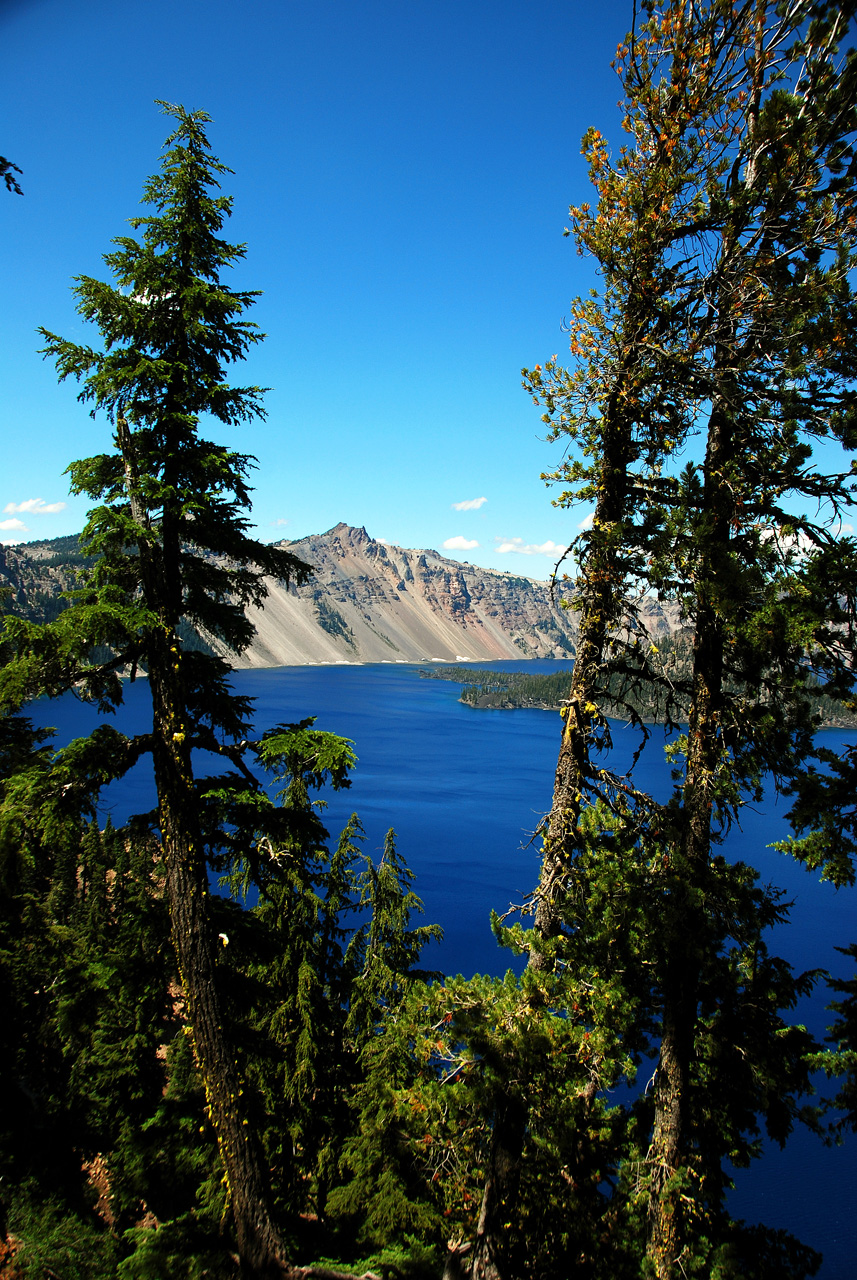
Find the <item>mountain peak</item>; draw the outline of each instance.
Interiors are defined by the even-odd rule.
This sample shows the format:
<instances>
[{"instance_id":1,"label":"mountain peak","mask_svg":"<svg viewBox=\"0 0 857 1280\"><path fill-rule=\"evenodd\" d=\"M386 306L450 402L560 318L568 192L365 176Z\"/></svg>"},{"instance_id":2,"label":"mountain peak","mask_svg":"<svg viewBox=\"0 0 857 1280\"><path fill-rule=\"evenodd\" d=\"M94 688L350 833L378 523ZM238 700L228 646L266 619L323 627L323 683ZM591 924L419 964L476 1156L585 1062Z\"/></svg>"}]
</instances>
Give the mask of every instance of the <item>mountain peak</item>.
<instances>
[{"instance_id":1,"label":"mountain peak","mask_svg":"<svg viewBox=\"0 0 857 1280\"><path fill-rule=\"evenodd\" d=\"M340 522L329 531L288 542L289 550L314 568L311 579L301 586L267 580L268 595L262 608L247 608L257 634L244 655L220 650L235 665L259 667L318 663L449 662L571 657L575 651L576 621L573 610L563 610L546 583L450 559L431 549L407 549L371 538L366 529ZM81 553L53 556L48 564L18 549L6 548L0 568L0 578L13 587L17 608L25 616L45 594L57 597L51 616L64 606L59 594L73 584ZM679 626L677 608L652 601L645 618L652 634L671 632Z\"/></svg>"}]
</instances>

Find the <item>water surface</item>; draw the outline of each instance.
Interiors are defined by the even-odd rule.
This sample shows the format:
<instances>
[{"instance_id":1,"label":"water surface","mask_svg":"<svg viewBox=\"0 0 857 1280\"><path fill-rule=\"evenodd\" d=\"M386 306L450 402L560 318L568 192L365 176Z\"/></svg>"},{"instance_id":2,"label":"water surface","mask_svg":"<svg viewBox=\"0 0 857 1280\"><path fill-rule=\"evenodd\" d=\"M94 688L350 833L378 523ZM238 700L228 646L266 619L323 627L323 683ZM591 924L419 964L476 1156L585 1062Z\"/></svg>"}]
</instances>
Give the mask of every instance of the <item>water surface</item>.
<instances>
[{"instance_id":1,"label":"water surface","mask_svg":"<svg viewBox=\"0 0 857 1280\"><path fill-rule=\"evenodd\" d=\"M561 725L557 712L476 710L458 702L459 686L446 681L419 679L416 668L397 664L281 668L234 673L235 690L256 699L256 730L316 715L317 726L354 740L359 761L350 790L329 794L325 821L334 836L352 811L357 810L367 834L365 849L379 858L388 828L395 828L400 849L417 875L416 889L426 905L425 921L443 925L445 940L425 953L425 964L452 972L504 973L511 959L490 933L489 913L521 901L537 882L538 858L532 836L550 803ZM782 1152L775 1146L751 1170L738 1172L732 1210L738 1216L787 1229L825 1254L822 1280L852 1280L857 1244L852 1205L857 1165L857 1137L843 1148L830 1150L810 1135L799 1131ZM768 945L800 970L821 966L842 977L851 975L835 949L857 940L854 891L834 891L767 846L787 831L783 815L771 799L758 809L745 809L742 824L727 838L726 853L756 866L764 882L783 887L794 904L790 924L778 928ZM103 806L118 825L132 812L153 807L152 769L143 761L130 776L110 788ZM87 732L97 720L91 710L69 696L54 703L39 703L34 716L38 723L57 725L59 742ZM130 685L116 724L129 733L150 727L147 682ZM666 796L670 783L655 732L638 769L639 786ZM801 1006L799 1016L820 1036L827 1021L824 993ZM629 760L634 740L626 728L615 727L617 757ZM568 664L545 661L526 664L530 670L557 670ZM497 670L520 669L520 662L490 664ZM828 731L831 746L848 735Z\"/></svg>"}]
</instances>

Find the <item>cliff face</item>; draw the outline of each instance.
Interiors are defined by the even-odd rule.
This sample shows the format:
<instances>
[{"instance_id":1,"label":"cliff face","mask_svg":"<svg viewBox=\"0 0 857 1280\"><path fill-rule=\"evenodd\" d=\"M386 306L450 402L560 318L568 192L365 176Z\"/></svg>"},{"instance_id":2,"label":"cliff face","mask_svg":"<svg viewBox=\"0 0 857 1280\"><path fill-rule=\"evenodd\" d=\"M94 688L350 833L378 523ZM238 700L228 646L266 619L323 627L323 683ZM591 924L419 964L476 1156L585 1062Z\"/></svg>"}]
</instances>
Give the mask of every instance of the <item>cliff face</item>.
<instances>
[{"instance_id":1,"label":"cliff face","mask_svg":"<svg viewBox=\"0 0 857 1280\"><path fill-rule=\"evenodd\" d=\"M316 570L309 584L299 587L268 581L269 594L263 608L248 611L258 633L249 650L239 657L224 653L235 666L250 667L339 662L489 661L502 659L569 658L574 654L576 629L573 614L552 601L547 583L457 562L430 550L410 550L376 541L363 529L340 524L326 533L283 544ZM40 621L63 603L57 594L74 583L74 570L84 562L73 539L6 549L0 575L14 590L13 610ZM644 611L652 634L676 629L669 610L652 602Z\"/></svg>"},{"instance_id":2,"label":"cliff face","mask_svg":"<svg viewBox=\"0 0 857 1280\"><path fill-rule=\"evenodd\" d=\"M79 571L89 562L80 552L76 537L18 546L0 546L0 590L5 591L0 603L0 614L7 612L25 617L34 622L41 623L52 621L68 605L62 594L79 586Z\"/></svg>"},{"instance_id":3,"label":"cliff face","mask_svg":"<svg viewBox=\"0 0 857 1280\"><path fill-rule=\"evenodd\" d=\"M316 569L311 583L297 588L269 582L270 594L262 610L250 611L258 634L250 650L237 661L243 666L285 665L312 662L392 662L567 658L574 654L576 629L573 615L551 599L548 584L451 560L430 549L412 550L377 542L363 529L340 524L326 533L283 544ZM648 621L653 632L674 630L673 618L654 603Z\"/></svg>"},{"instance_id":4,"label":"cliff face","mask_svg":"<svg viewBox=\"0 0 857 1280\"><path fill-rule=\"evenodd\" d=\"M239 665L259 666L316 662L446 661L569 656L574 652L574 629L571 616L552 603L545 584L452 561L431 550L410 550L377 542L363 529L340 524L327 533L284 544L316 570L310 583L297 589L269 581L269 595L262 610L250 610L258 635L250 650L237 661Z\"/></svg>"}]
</instances>

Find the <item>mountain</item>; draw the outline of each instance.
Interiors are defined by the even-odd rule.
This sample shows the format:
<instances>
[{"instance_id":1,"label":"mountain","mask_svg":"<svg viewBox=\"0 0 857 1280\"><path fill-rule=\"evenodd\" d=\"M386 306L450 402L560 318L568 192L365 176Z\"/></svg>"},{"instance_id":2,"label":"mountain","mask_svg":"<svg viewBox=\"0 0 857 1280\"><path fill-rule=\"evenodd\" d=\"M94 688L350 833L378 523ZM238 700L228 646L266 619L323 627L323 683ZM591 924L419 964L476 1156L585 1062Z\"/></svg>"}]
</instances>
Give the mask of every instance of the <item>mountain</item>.
<instances>
[{"instance_id":1,"label":"mountain","mask_svg":"<svg viewBox=\"0 0 857 1280\"><path fill-rule=\"evenodd\" d=\"M249 650L239 657L221 650L236 666L249 667L346 662L488 661L501 659L570 658L575 651L575 617L552 599L548 583L455 561L429 549L411 550L377 541L363 529L340 523L328 532L281 544L314 567L312 581L301 587L268 581L269 595L263 608L249 610L258 634ZM75 571L84 562L74 538L0 549L0 579L13 587L12 610L40 621L60 606L59 592L73 585ZM643 610L652 633L673 632L676 623L669 610L652 601Z\"/></svg>"},{"instance_id":2,"label":"mountain","mask_svg":"<svg viewBox=\"0 0 857 1280\"><path fill-rule=\"evenodd\" d=\"M0 593L0 617L5 612L24 617L34 622L41 623L52 621L68 605L62 593L79 585L78 572L94 561L81 552L77 535L13 546L0 545Z\"/></svg>"},{"instance_id":3,"label":"mountain","mask_svg":"<svg viewBox=\"0 0 857 1280\"><path fill-rule=\"evenodd\" d=\"M282 544L315 568L311 582L299 588L268 582L270 594L262 610L249 611L258 635L239 665L261 666L313 662L441 661L567 656L574 653L574 628L570 616L551 602L546 584L453 561L430 549L410 550L376 541L363 529L340 523L326 533Z\"/></svg>"},{"instance_id":4,"label":"mountain","mask_svg":"<svg viewBox=\"0 0 857 1280\"><path fill-rule=\"evenodd\" d=\"M359 662L482 661L529 658L569 658L574 654L576 630L573 614L559 606L546 583L453 560L431 549L406 549L373 539L365 530L340 523L326 533L281 544L314 567L312 582L298 588L269 582L270 594L262 610L250 610L258 635L238 666L290 665L312 662ZM646 611L650 628L655 632L674 631L676 621L654 601Z\"/></svg>"}]
</instances>

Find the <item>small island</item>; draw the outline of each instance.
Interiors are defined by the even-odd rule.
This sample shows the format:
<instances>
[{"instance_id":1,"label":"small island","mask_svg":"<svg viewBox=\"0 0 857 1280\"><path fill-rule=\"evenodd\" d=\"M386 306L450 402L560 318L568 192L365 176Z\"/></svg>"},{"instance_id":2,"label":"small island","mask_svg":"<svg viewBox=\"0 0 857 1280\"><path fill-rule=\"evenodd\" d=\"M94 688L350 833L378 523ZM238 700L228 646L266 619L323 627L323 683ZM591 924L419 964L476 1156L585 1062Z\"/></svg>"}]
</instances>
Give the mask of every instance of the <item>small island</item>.
<instances>
[{"instance_id":1,"label":"small island","mask_svg":"<svg viewBox=\"0 0 857 1280\"><path fill-rule=\"evenodd\" d=\"M649 655L653 673L661 682L652 684L631 671L615 672L606 681L600 704L601 711L609 717L623 719L633 715L646 722L684 721L689 704L693 654L682 637L664 637L659 640L656 653ZM553 672L501 671L457 665L439 665L419 669L420 678L444 680L462 685L459 701L474 708L496 710L537 709L559 711L568 701L572 672L570 667ZM847 704L831 698L808 687L807 693L823 728L849 728L857 725L857 713ZM735 683L731 691L738 697L740 687Z\"/></svg>"}]
</instances>

